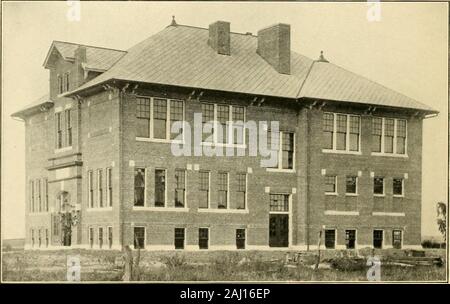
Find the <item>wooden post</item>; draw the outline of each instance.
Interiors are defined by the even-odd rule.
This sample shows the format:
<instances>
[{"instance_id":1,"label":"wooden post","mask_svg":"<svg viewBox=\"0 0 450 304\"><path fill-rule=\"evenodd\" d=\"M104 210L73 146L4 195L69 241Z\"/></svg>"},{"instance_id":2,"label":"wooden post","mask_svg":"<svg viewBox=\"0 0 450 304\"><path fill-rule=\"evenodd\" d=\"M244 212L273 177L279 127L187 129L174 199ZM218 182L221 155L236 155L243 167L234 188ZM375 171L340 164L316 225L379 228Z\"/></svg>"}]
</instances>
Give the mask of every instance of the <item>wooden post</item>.
<instances>
[{"instance_id":1,"label":"wooden post","mask_svg":"<svg viewBox=\"0 0 450 304\"><path fill-rule=\"evenodd\" d=\"M318 236L318 251L317 260L316 262L315 269L318 269L320 261L320 256L321 254L320 249L322 233L322 230L320 230Z\"/></svg>"},{"instance_id":2,"label":"wooden post","mask_svg":"<svg viewBox=\"0 0 450 304\"><path fill-rule=\"evenodd\" d=\"M123 257L125 261L124 266L124 273L122 279L122 281L130 281L132 280L133 262L133 258L131 249L128 244L124 247L125 253Z\"/></svg>"}]
</instances>

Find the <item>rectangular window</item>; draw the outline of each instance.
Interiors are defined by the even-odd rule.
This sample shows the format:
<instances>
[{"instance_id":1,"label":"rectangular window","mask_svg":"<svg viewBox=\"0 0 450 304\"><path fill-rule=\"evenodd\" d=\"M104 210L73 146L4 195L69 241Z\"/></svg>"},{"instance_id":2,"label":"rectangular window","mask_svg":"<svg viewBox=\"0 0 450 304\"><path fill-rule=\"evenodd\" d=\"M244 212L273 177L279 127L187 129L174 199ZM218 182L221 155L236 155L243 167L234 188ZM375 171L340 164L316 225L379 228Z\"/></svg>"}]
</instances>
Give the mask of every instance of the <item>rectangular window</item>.
<instances>
[{"instance_id":1,"label":"rectangular window","mask_svg":"<svg viewBox=\"0 0 450 304\"><path fill-rule=\"evenodd\" d=\"M293 164L294 144L294 133L282 132L282 169L293 169Z\"/></svg>"},{"instance_id":2,"label":"rectangular window","mask_svg":"<svg viewBox=\"0 0 450 304\"><path fill-rule=\"evenodd\" d=\"M45 203L44 201L45 211L47 212L49 211L49 207L48 202L49 204L48 189L48 179L46 178L44 179L45 195Z\"/></svg>"},{"instance_id":3,"label":"rectangular window","mask_svg":"<svg viewBox=\"0 0 450 304\"><path fill-rule=\"evenodd\" d=\"M148 98L137 98L137 111L136 115L137 119L136 126L136 136L139 137L149 138L150 136L150 99Z\"/></svg>"},{"instance_id":4,"label":"rectangular window","mask_svg":"<svg viewBox=\"0 0 450 304\"><path fill-rule=\"evenodd\" d=\"M58 90L58 94L64 93L63 92L63 77L61 75L57 75L57 80Z\"/></svg>"},{"instance_id":5,"label":"rectangular window","mask_svg":"<svg viewBox=\"0 0 450 304\"><path fill-rule=\"evenodd\" d=\"M107 196L107 205L108 207L112 207L113 203L113 199L112 180L112 168L107 168L106 171L106 178L107 186L106 184Z\"/></svg>"},{"instance_id":6,"label":"rectangular window","mask_svg":"<svg viewBox=\"0 0 450 304\"><path fill-rule=\"evenodd\" d=\"M346 145L347 125L347 115L337 114L336 117L336 150L346 150Z\"/></svg>"},{"instance_id":7,"label":"rectangular window","mask_svg":"<svg viewBox=\"0 0 450 304\"><path fill-rule=\"evenodd\" d=\"M108 246L111 250L113 243L113 232L112 227L108 227L107 229L108 237Z\"/></svg>"},{"instance_id":8,"label":"rectangular window","mask_svg":"<svg viewBox=\"0 0 450 304\"><path fill-rule=\"evenodd\" d=\"M89 242L90 248L93 248L94 242L94 228L90 227L88 231L89 235Z\"/></svg>"},{"instance_id":9,"label":"rectangular window","mask_svg":"<svg viewBox=\"0 0 450 304\"><path fill-rule=\"evenodd\" d=\"M288 212L289 210L289 195L285 194L270 194L270 209L268 209L272 212Z\"/></svg>"},{"instance_id":10,"label":"rectangular window","mask_svg":"<svg viewBox=\"0 0 450 304\"><path fill-rule=\"evenodd\" d=\"M227 209L228 207L228 173L224 172L219 172L218 177L218 208L221 209Z\"/></svg>"},{"instance_id":11,"label":"rectangular window","mask_svg":"<svg viewBox=\"0 0 450 304\"><path fill-rule=\"evenodd\" d=\"M404 194L404 189L403 191L404 185L404 179L402 178L394 178L393 181L393 195L396 196L403 196Z\"/></svg>"},{"instance_id":12,"label":"rectangular window","mask_svg":"<svg viewBox=\"0 0 450 304\"><path fill-rule=\"evenodd\" d=\"M382 118L373 118L372 121L372 151L375 152L381 152L382 150L382 129L383 123Z\"/></svg>"},{"instance_id":13,"label":"rectangular window","mask_svg":"<svg viewBox=\"0 0 450 304\"><path fill-rule=\"evenodd\" d=\"M245 229L236 229L236 248L239 249L245 249L246 237Z\"/></svg>"},{"instance_id":14,"label":"rectangular window","mask_svg":"<svg viewBox=\"0 0 450 304\"><path fill-rule=\"evenodd\" d=\"M146 184L145 169L143 168L135 168L134 189L135 189L134 194L134 206L144 206L145 202L145 194Z\"/></svg>"},{"instance_id":15,"label":"rectangular window","mask_svg":"<svg viewBox=\"0 0 450 304\"><path fill-rule=\"evenodd\" d=\"M345 230L345 235L346 249L355 249L356 243L356 230Z\"/></svg>"},{"instance_id":16,"label":"rectangular window","mask_svg":"<svg viewBox=\"0 0 450 304\"><path fill-rule=\"evenodd\" d=\"M177 123L182 123L183 121L183 101L175 100L170 100L170 122L171 128L174 123L179 122ZM171 139L175 139L177 137L181 134L182 134L182 129L177 133L172 133L171 131Z\"/></svg>"},{"instance_id":17,"label":"rectangular window","mask_svg":"<svg viewBox=\"0 0 450 304\"><path fill-rule=\"evenodd\" d=\"M35 212L35 195L34 182L32 179L30 182L30 212Z\"/></svg>"},{"instance_id":18,"label":"rectangular window","mask_svg":"<svg viewBox=\"0 0 450 304\"><path fill-rule=\"evenodd\" d=\"M246 184L247 174L245 173L238 173L237 176L237 209L246 209Z\"/></svg>"},{"instance_id":19,"label":"rectangular window","mask_svg":"<svg viewBox=\"0 0 450 304\"><path fill-rule=\"evenodd\" d=\"M41 247L42 243L42 230L40 229L38 229L38 247Z\"/></svg>"},{"instance_id":20,"label":"rectangular window","mask_svg":"<svg viewBox=\"0 0 450 304\"><path fill-rule=\"evenodd\" d=\"M397 122L397 130L396 153L399 154L405 154L406 152L406 136L407 138L406 131L406 120L402 120L398 119Z\"/></svg>"},{"instance_id":21,"label":"rectangular window","mask_svg":"<svg viewBox=\"0 0 450 304\"><path fill-rule=\"evenodd\" d=\"M199 228L199 249L208 249L209 245L209 228Z\"/></svg>"},{"instance_id":22,"label":"rectangular window","mask_svg":"<svg viewBox=\"0 0 450 304\"><path fill-rule=\"evenodd\" d=\"M59 112L55 114L56 132L56 145L57 149L59 149L63 147L63 140L62 121L62 117L61 112Z\"/></svg>"},{"instance_id":23,"label":"rectangular window","mask_svg":"<svg viewBox=\"0 0 450 304\"><path fill-rule=\"evenodd\" d=\"M102 175L103 171L102 169L98 169L97 172L97 193L98 203L98 207L102 208L103 207L103 177Z\"/></svg>"},{"instance_id":24,"label":"rectangular window","mask_svg":"<svg viewBox=\"0 0 450 304\"><path fill-rule=\"evenodd\" d=\"M166 139L167 135L167 101L166 99L154 98L153 101L153 138L158 139Z\"/></svg>"},{"instance_id":25,"label":"rectangular window","mask_svg":"<svg viewBox=\"0 0 450 304\"><path fill-rule=\"evenodd\" d=\"M93 171L91 170L89 171L88 172L88 204L89 208L94 208L94 197L93 180Z\"/></svg>"},{"instance_id":26,"label":"rectangular window","mask_svg":"<svg viewBox=\"0 0 450 304\"><path fill-rule=\"evenodd\" d=\"M377 153L395 154L402 155L406 155L407 129L407 121L403 119L386 118L374 117L372 120L372 152Z\"/></svg>"},{"instance_id":27,"label":"rectangular window","mask_svg":"<svg viewBox=\"0 0 450 304\"><path fill-rule=\"evenodd\" d=\"M64 76L65 77L64 82L65 82L64 85L65 83L64 90L65 92L69 91L70 87L70 73L65 73Z\"/></svg>"},{"instance_id":28,"label":"rectangular window","mask_svg":"<svg viewBox=\"0 0 450 304\"><path fill-rule=\"evenodd\" d=\"M357 177L355 176L347 176L346 179L346 194L357 194Z\"/></svg>"},{"instance_id":29,"label":"rectangular window","mask_svg":"<svg viewBox=\"0 0 450 304\"><path fill-rule=\"evenodd\" d=\"M328 249L335 249L336 235L336 231L333 229L326 229L325 232L325 248Z\"/></svg>"},{"instance_id":30,"label":"rectangular window","mask_svg":"<svg viewBox=\"0 0 450 304\"><path fill-rule=\"evenodd\" d=\"M175 249L184 249L185 245L185 228L175 228L174 235L174 241Z\"/></svg>"},{"instance_id":31,"label":"rectangular window","mask_svg":"<svg viewBox=\"0 0 450 304\"><path fill-rule=\"evenodd\" d=\"M326 150L353 152L360 152L360 116L347 114L327 113L323 113L322 119L323 131L323 149Z\"/></svg>"},{"instance_id":32,"label":"rectangular window","mask_svg":"<svg viewBox=\"0 0 450 304\"><path fill-rule=\"evenodd\" d=\"M35 243L35 238L34 231L35 230L31 229L31 246L34 247Z\"/></svg>"},{"instance_id":33,"label":"rectangular window","mask_svg":"<svg viewBox=\"0 0 450 304\"><path fill-rule=\"evenodd\" d=\"M48 247L49 245L49 236L48 229L45 229L45 246Z\"/></svg>"},{"instance_id":34,"label":"rectangular window","mask_svg":"<svg viewBox=\"0 0 450 304\"><path fill-rule=\"evenodd\" d=\"M66 138L67 142L66 145L68 146L72 146L72 130L71 115L71 111L72 110L68 109L66 110L65 111L66 132Z\"/></svg>"},{"instance_id":35,"label":"rectangular window","mask_svg":"<svg viewBox=\"0 0 450 304\"><path fill-rule=\"evenodd\" d=\"M323 135L324 139L323 146L324 149L333 149L333 140L334 120L334 115L331 113L323 113Z\"/></svg>"},{"instance_id":36,"label":"rectangular window","mask_svg":"<svg viewBox=\"0 0 450 304\"><path fill-rule=\"evenodd\" d=\"M98 229L98 240L99 248L101 249L103 245L103 229L104 228L100 227Z\"/></svg>"},{"instance_id":37,"label":"rectangular window","mask_svg":"<svg viewBox=\"0 0 450 304\"><path fill-rule=\"evenodd\" d=\"M374 195L384 195L384 178L382 177L375 177L374 180L374 186L373 191Z\"/></svg>"},{"instance_id":38,"label":"rectangular window","mask_svg":"<svg viewBox=\"0 0 450 304\"><path fill-rule=\"evenodd\" d=\"M385 138L384 147L384 153L393 153L394 151L394 119L385 119L384 124L384 140Z\"/></svg>"},{"instance_id":39,"label":"rectangular window","mask_svg":"<svg viewBox=\"0 0 450 304\"><path fill-rule=\"evenodd\" d=\"M199 187L200 189L201 195L199 203L199 208L209 208L209 194L210 176L210 172L206 171L201 171L199 172L200 176L200 183Z\"/></svg>"},{"instance_id":40,"label":"rectangular window","mask_svg":"<svg viewBox=\"0 0 450 304\"><path fill-rule=\"evenodd\" d=\"M202 104L202 118L203 116L202 127L203 132L202 134L203 142L214 142L214 127L212 124L212 129L210 133L206 132L205 129L205 125L208 123L213 124L214 120L215 120L214 116L214 104Z\"/></svg>"},{"instance_id":41,"label":"rectangular window","mask_svg":"<svg viewBox=\"0 0 450 304\"><path fill-rule=\"evenodd\" d=\"M392 235L392 245L394 249L401 249L402 247L402 231L400 230L393 230Z\"/></svg>"},{"instance_id":42,"label":"rectangular window","mask_svg":"<svg viewBox=\"0 0 450 304\"><path fill-rule=\"evenodd\" d=\"M56 214L54 214L53 216L52 214L52 219L53 235L55 236L59 236L60 220L60 216Z\"/></svg>"},{"instance_id":43,"label":"rectangular window","mask_svg":"<svg viewBox=\"0 0 450 304\"><path fill-rule=\"evenodd\" d=\"M325 193L328 194L337 194L337 176L325 176Z\"/></svg>"},{"instance_id":44,"label":"rectangular window","mask_svg":"<svg viewBox=\"0 0 450 304\"><path fill-rule=\"evenodd\" d=\"M38 200L38 212L42 212L43 211L42 200L42 184L40 179L39 179L35 182L37 182L37 186Z\"/></svg>"},{"instance_id":45,"label":"rectangular window","mask_svg":"<svg viewBox=\"0 0 450 304\"><path fill-rule=\"evenodd\" d=\"M359 147L360 129L360 117L358 116L350 116L349 137L349 142L350 148L349 146L350 151L359 151Z\"/></svg>"},{"instance_id":46,"label":"rectangular window","mask_svg":"<svg viewBox=\"0 0 450 304\"><path fill-rule=\"evenodd\" d=\"M162 169L156 169L155 172L155 189L154 187L155 195L155 204L154 202L155 207L163 207L165 206L166 196L166 171Z\"/></svg>"},{"instance_id":47,"label":"rectangular window","mask_svg":"<svg viewBox=\"0 0 450 304\"><path fill-rule=\"evenodd\" d=\"M244 131L245 117L245 108L243 107L236 106L232 106L233 130L233 134L232 132L233 141L231 141L235 144L244 144L244 135L245 129Z\"/></svg>"},{"instance_id":48,"label":"rectangular window","mask_svg":"<svg viewBox=\"0 0 450 304\"><path fill-rule=\"evenodd\" d=\"M182 208L186 207L185 206L186 176L186 171L184 170L177 169L175 172L175 207Z\"/></svg>"},{"instance_id":49,"label":"rectangular window","mask_svg":"<svg viewBox=\"0 0 450 304\"><path fill-rule=\"evenodd\" d=\"M229 113L229 106L225 105L217 105L217 123L220 124L220 128L217 129L221 129L221 133L217 133L217 142L220 143L228 143L228 135L227 124L230 120Z\"/></svg>"},{"instance_id":50,"label":"rectangular window","mask_svg":"<svg viewBox=\"0 0 450 304\"><path fill-rule=\"evenodd\" d=\"M279 153L280 148L279 148L281 144L280 141L281 132L277 132L270 130L268 130L267 133L268 137L267 139L268 149L272 151L276 151ZM276 164L275 164L269 168L278 169L279 169L279 160L280 156L279 154L276 160Z\"/></svg>"},{"instance_id":51,"label":"rectangular window","mask_svg":"<svg viewBox=\"0 0 450 304\"><path fill-rule=\"evenodd\" d=\"M373 247L378 249L382 249L383 245L383 230L374 230L373 233Z\"/></svg>"},{"instance_id":52,"label":"rectangular window","mask_svg":"<svg viewBox=\"0 0 450 304\"><path fill-rule=\"evenodd\" d=\"M137 249L144 249L145 247L145 227L134 227L134 248Z\"/></svg>"}]
</instances>

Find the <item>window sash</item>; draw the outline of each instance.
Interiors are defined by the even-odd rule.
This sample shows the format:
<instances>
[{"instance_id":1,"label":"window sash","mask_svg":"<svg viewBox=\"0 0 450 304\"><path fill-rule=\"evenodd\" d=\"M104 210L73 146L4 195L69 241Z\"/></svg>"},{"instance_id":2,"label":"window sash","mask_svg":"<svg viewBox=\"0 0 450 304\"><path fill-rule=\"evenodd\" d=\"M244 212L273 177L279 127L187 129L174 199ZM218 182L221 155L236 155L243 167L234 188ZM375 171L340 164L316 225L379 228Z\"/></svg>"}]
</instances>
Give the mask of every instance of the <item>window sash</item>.
<instances>
[{"instance_id":1,"label":"window sash","mask_svg":"<svg viewBox=\"0 0 450 304\"><path fill-rule=\"evenodd\" d=\"M134 206L143 206L145 205L145 201L146 177L146 173L144 168L137 168L135 169L134 188Z\"/></svg>"},{"instance_id":2,"label":"window sash","mask_svg":"<svg viewBox=\"0 0 450 304\"><path fill-rule=\"evenodd\" d=\"M337 193L337 176L325 176L325 193L328 193L333 194Z\"/></svg>"},{"instance_id":3,"label":"window sash","mask_svg":"<svg viewBox=\"0 0 450 304\"><path fill-rule=\"evenodd\" d=\"M374 117L372 120L372 152L376 153L389 154L405 155L407 148L407 120L403 119L391 118Z\"/></svg>"},{"instance_id":4,"label":"window sash","mask_svg":"<svg viewBox=\"0 0 450 304\"><path fill-rule=\"evenodd\" d=\"M186 180L186 171L177 169L176 171L175 169L175 204L174 202L175 207L184 207L185 205L185 200Z\"/></svg>"},{"instance_id":5,"label":"window sash","mask_svg":"<svg viewBox=\"0 0 450 304\"><path fill-rule=\"evenodd\" d=\"M322 116L323 136L322 148L325 150L349 152L360 152L361 120L359 115L324 112Z\"/></svg>"},{"instance_id":6,"label":"window sash","mask_svg":"<svg viewBox=\"0 0 450 304\"><path fill-rule=\"evenodd\" d=\"M393 181L393 195L399 196L403 196L403 188L404 179L400 178L394 178Z\"/></svg>"},{"instance_id":7,"label":"window sash","mask_svg":"<svg viewBox=\"0 0 450 304\"><path fill-rule=\"evenodd\" d=\"M98 169L97 172L97 189L98 203L98 207L102 208L103 207L103 171L102 169Z\"/></svg>"},{"instance_id":8,"label":"window sash","mask_svg":"<svg viewBox=\"0 0 450 304\"><path fill-rule=\"evenodd\" d=\"M357 180L358 180L356 176L347 176L346 179L346 193L349 194L357 194Z\"/></svg>"},{"instance_id":9,"label":"window sash","mask_svg":"<svg viewBox=\"0 0 450 304\"><path fill-rule=\"evenodd\" d=\"M110 208L112 205L112 200L113 202L112 193L112 170L111 168L107 168L106 171L107 193L107 204Z\"/></svg>"},{"instance_id":10,"label":"window sash","mask_svg":"<svg viewBox=\"0 0 450 304\"><path fill-rule=\"evenodd\" d=\"M285 194L270 194L270 211L279 212L289 212L289 195Z\"/></svg>"},{"instance_id":11,"label":"window sash","mask_svg":"<svg viewBox=\"0 0 450 304\"><path fill-rule=\"evenodd\" d=\"M202 141L203 142L218 144L234 144L239 145L244 143L245 139L245 130L244 126L245 122L245 107L232 105L216 104L202 103L202 126L204 131L207 123L212 124L212 131L208 133L203 132ZM221 127L221 135L217 131L219 123Z\"/></svg>"},{"instance_id":12,"label":"window sash","mask_svg":"<svg viewBox=\"0 0 450 304\"><path fill-rule=\"evenodd\" d=\"M155 187L154 191L155 191L154 201L154 205L157 207L163 207L165 206L166 198L166 171L162 169L156 169L155 172Z\"/></svg>"},{"instance_id":13,"label":"window sash","mask_svg":"<svg viewBox=\"0 0 450 304\"><path fill-rule=\"evenodd\" d=\"M373 193L376 195L384 195L384 178L380 177L375 177L374 180L374 184Z\"/></svg>"}]
</instances>

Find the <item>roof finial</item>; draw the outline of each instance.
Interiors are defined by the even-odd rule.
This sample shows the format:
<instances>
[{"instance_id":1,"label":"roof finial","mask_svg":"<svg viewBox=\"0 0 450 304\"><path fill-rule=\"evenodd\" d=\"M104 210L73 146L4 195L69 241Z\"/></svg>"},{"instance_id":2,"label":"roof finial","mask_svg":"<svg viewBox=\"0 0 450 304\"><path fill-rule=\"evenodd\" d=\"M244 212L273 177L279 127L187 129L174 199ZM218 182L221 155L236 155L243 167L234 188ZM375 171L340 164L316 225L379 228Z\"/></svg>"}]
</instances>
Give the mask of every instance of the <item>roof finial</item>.
<instances>
[{"instance_id":1,"label":"roof finial","mask_svg":"<svg viewBox=\"0 0 450 304\"><path fill-rule=\"evenodd\" d=\"M323 50L321 50L319 58L317 61L320 62L330 62L324 57L323 53Z\"/></svg>"},{"instance_id":2,"label":"roof finial","mask_svg":"<svg viewBox=\"0 0 450 304\"><path fill-rule=\"evenodd\" d=\"M173 14L172 19L172 21L170 25L173 26L177 26L176 19L175 21L175 17Z\"/></svg>"}]
</instances>

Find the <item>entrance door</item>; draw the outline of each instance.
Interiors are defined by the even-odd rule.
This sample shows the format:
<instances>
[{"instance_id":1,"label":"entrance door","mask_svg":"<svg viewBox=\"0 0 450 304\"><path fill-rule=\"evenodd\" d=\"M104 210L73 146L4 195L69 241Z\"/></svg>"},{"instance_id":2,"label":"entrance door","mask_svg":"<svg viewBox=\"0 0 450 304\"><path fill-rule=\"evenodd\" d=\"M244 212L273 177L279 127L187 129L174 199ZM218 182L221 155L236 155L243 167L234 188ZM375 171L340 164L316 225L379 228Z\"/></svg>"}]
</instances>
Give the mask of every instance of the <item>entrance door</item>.
<instances>
[{"instance_id":1,"label":"entrance door","mask_svg":"<svg viewBox=\"0 0 450 304\"><path fill-rule=\"evenodd\" d=\"M289 214L270 214L269 225L269 247L288 247L289 245Z\"/></svg>"}]
</instances>

